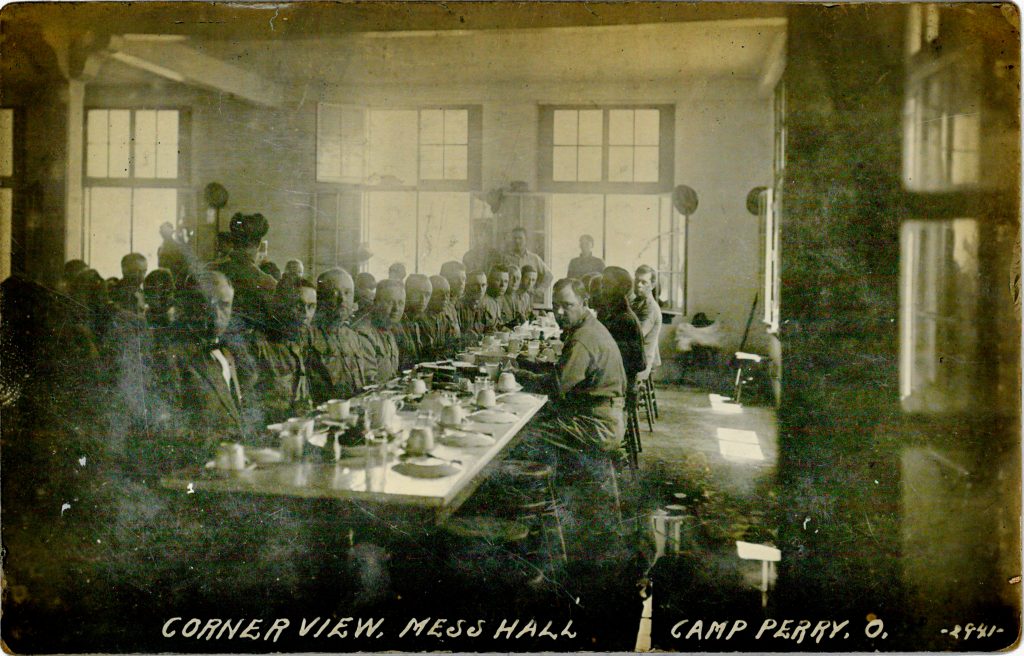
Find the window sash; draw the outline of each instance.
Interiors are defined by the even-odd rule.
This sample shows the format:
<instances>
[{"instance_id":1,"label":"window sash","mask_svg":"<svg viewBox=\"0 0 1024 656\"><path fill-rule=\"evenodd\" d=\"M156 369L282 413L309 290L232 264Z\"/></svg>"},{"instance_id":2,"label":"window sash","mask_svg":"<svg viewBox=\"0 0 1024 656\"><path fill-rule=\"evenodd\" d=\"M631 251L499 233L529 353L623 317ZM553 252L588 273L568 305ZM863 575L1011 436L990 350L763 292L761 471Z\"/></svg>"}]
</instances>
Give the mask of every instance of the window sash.
<instances>
[{"instance_id":1,"label":"window sash","mask_svg":"<svg viewBox=\"0 0 1024 656\"><path fill-rule=\"evenodd\" d=\"M122 107L86 107L83 143L85 158L82 175L87 186L119 186L178 187L184 183L189 168L190 116L187 108L168 106ZM101 142L89 128L91 112L128 112L127 141L127 171L125 176L109 176L109 137L105 138L108 148L105 159L107 175L90 175L90 159L94 153L92 146ZM153 176L136 176L137 161L141 148L137 144L138 112L154 112L154 135L152 168ZM156 177L161 167L161 162L172 158L168 145L161 148L157 141L161 132L160 123L162 118L165 123L164 130L166 130L167 112L177 112L177 141L174 155L174 177Z\"/></svg>"}]
</instances>

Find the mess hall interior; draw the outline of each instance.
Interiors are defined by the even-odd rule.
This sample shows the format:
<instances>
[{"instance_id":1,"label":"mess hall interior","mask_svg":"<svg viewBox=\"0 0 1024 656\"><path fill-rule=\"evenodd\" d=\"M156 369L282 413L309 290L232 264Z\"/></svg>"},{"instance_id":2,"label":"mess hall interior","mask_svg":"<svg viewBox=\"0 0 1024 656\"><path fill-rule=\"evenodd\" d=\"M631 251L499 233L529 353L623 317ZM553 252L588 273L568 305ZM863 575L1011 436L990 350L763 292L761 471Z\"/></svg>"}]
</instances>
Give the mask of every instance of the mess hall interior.
<instances>
[{"instance_id":1,"label":"mess hall interior","mask_svg":"<svg viewBox=\"0 0 1024 656\"><path fill-rule=\"evenodd\" d=\"M1020 625L1020 14L1013 4L555 3L90 3L7 4L0 13L0 366L4 644L15 652L136 651L474 651L997 650L1015 643Z\"/></svg>"}]
</instances>

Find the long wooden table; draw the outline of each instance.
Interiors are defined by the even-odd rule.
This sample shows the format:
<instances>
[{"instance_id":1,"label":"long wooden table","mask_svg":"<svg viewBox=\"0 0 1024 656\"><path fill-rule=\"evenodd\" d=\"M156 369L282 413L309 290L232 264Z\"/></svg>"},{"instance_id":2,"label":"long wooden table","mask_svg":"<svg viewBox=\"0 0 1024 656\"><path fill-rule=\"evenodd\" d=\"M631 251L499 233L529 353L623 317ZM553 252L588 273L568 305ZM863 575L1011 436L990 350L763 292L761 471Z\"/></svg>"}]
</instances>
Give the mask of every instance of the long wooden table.
<instances>
[{"instance_id":1,"label":"long wooden table","mask_svg":"<svg viewBox=\"0 0 1024 656\"><path fill-rule=\"evenodd\" d=\"M459 448L437 444L431 453L441 459L461 461L461 470L453 475L438 478L419 478L401 474L392 469L400 460L389 461L383 491L367 491L362 458L344 459L338 463L303 462L262 465L245 471L227 471L197 467L172 473L161 478L161 484L165 489L187 493L244 494L301 499L333 500L392 510L409 511L417 515L425 515L434 523L441 523L465 502L485 478L488 465L500 459L520 437L522 430L547 401L547 397L531 394L534 404L516 406L517 416L515 423L491 424L468 422L464 430L488 434L495 438L494 444L481 447ZM410 425L416 413L398 413Z\"/></svg>"}]
</instances>

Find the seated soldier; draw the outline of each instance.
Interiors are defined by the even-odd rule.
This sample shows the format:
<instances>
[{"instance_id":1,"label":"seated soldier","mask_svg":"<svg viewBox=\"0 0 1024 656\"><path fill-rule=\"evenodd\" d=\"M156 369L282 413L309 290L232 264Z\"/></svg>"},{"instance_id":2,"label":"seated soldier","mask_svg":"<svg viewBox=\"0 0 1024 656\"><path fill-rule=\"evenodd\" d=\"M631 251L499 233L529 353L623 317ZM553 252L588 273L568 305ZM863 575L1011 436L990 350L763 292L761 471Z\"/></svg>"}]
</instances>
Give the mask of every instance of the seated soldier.
<instances>
[{"instance_id":1,"label":"seated soldier","mask_svg":"<svg viewBox=\"0 0 1024 656\"><path fill-rule=\"evenodd\" d=\"M153 446L160 450L158 466L162 467L203 464L214 456L220 441L240 441L249 434L243 410L253 401L245 377L236 364L237 351L222 340L231 319L234 292L228 279L220 272L205 272L186 281L184 289L177 293L180 332L163 355L169 388L165 391L175 411L168 416L162 434L165 438Z\"/></svg>"},{"instance_id":2,"label":"seated soldier","mask_svg":"<svg viewBox=\"0 0 1024 656\"><path fill-rule=\"evenodd\" d=\"M376 292L377 281L373 275L367 272L361 272L356 275L354 280L355 286L354 294L356 308L351 320L353 324L369 311L373 304Z\"/></svg>"},{"instance_id":3,"label":"seated soldier","mask_svg":"<svg viewBox=\"0 0 1024 656\"><path fill-rule=\"evenodd\" d=\"M405 289L401 284L390 280L382 280L377 285L373 304L367 312L355 323L354 328L359 338L359 362L368 384L385 384L399 373L398 347L391 329L400 322L404 313L405 299Z\"/></svg>"},{"instance_id":4,"label":"seated soldier","mask_svg":"<svg viewBox=\"0 0 1024 656\"><path fill-rule=\"evenodd\" d=\"M457 336L461 339L462 328L459 319L458 307L464 294L467 280L467 274L465 266L461 262L455 261L444 262L440 270L440 275L448 282L448 300L444 309L444 313L450 325L454 327Z\"/></svg>"},{"instance_id":5,"label":"seated soldier","mask_svg":"<svg viewBox=\"0 0 1024 656\"><path fill-rule=\"evenodd\" d=\"M509 272L510 268L502 263L492 266L488 275L486 295L482 302L487 320L490 322L490 330L495 330L508 326L511 321L512 317L507 308L503 308L500 299L504 298L509 286L510 279Z\"/></svg>"},{"instance_id":6,"label":"seated soldier","mask_svg":"<svg viewBox=\"0 0 1024 656\"><path fill-rule=\"evenodd\" d=\"M634 295L631 301L631 306L640 322L641 330L643 334L646 366L644 370L638 374L638 379L646 379L652 371L661 365L661 361L659 349L659 340L662 321L662 314L661 309L653 295L653 291L657 283L657 273L653 268L647 265L640 265L635 271Z\"/></svg>"},{"instance_id":7,"label":"seated soldier","mask_svg":"<svg viewBox=\"0 0 1024 656\"><path fill-rule=\"evenodd\" d=\"M255 330L248 345L256 372L255 386L267 422L277 422L309 411L312 406L306 367L311 347L311 325L317 304L316 288L307 279L300 279L294 283L279 285L271 299L270 312L261 330Z\"/></svg>"},{"instance_id":8,"label":"seated soldier","mask_svg":"<svg viewBox=\"0 0 1024 656\"><path fill-rule=\"evenodd\" d=\"M404 371L413 368L417 363L428 359L425 353L429 351L429 344L425 341L427 336L423 328L423 317L432 293L432 288L429 279L424 274L411 274L405 278L405 292L406 298L404 315L401 322L393 329L399 349L399 369Z\"/></svg>"},{"instance_id":9,"label":"seated soldier","mask_svg":"<svg viewBox=\"0 0 1024 656\"><path fill-rule=\"evenodd\" d=\"M430 346L429 358L434 361L449 357L455 353L459 347L460 333L457 315L453 321L448 312L450 305L450 288L447 279L439 275L430 277L432 292L427 310L424 314L424 326Z\"/></svg>"},{"instance_id":10,"label":"seated soldier","mask_svg":"<svg viewBox=\"0 0 1024 656\"><path fill-rule=\"evenodd\" d=\"M146 275L148 264L145 256L138 253L130 253L122 258L121 263L122 278L112 285L109 292L111 300L119 309L139 316L143 313L145 305L142 290L143 281Z\"/></svg>"},{"instance_id":11,"label":"seated soldier","mask_svg":"<svg viewBox=\"0 0 1024 656\"><path fill-rule=\"evenodd\" d=\"M497 319L496 314L488 314L488 308L484 306L484 302L488 285L486 273L480 271L474 271L468 275L465 291L457 306L459 323L463 340L466 343L476 342L485 334L492 331Z\"/></svg>"},{"instance_id":12,"label":"seated soldier","mask_svg":"<svg viewBox=\"0 0 1024 656\"><path fill-rule=\"evenodd\" d=\"M324 271L317 279L317 307L313 322L312 337L312 349L307 363L312 397L315 402L321 403L334 398L350 398L358 394L367 382L360 367L359 354L359 338L349 322L354 306L354 283L352 278L344 269L337 268Z\"/></svg>"},{"instance_id":13,"label":"seated soldier","mask_svg":"<svg viewBox=\"0 0 1024 656\"><path fill-rule=\"evenodd\" d=\"M537 279L537 273L533 266L526 264L521 269L521 283L516 293L517 305L517 310L523 322L529 321L532 317L533 313L533 294Z\"/></svg>"},{"instance_id":14,"label":"seated soldier","mask_svg":"<svg viewBox=\"0 0 1024 656\"><path fill-rule=\"evenodd\" d=\"M502 323L507 326L513 326L522 324L525 320L522 315L519 294L521 276L520 267L508 267L509 279L509 283L504 294L499 297L499 306L501 311Z\"/></svg>"},{"instance_id":15,"label":"seated soldier","mask_svg":"<svg viewBox=\"0 0 1024 656\"><path fill-rule=\"evenodd\" d=\"M624 400L626 389L626 376L618 346L606 328L593 316L586 304L587 295L580 281L573 279L561 279L553 287L553 305L555 318L563 332L563 349L553 372L540 365L532 372L519 372L525 386L552 396L551 410L541 429L541 439L560 450L588 456L619 457L624 431Z\"/></svg>"},{"instance_id":16,"label":"seated soldier","mask_svg":"<svg viewBox=\"0 0 1024 656\"><path fill-rule=\"evenodd\" d=\"M632 278L626 270L615 266L608 266L602 274L600 287L594 303L598 319L608 330L618 345L627 377L627 391L632 394L636 377L646 366L643 337L638 319L629 306L629 299L633 290Z\"/></svg>"}]
</instances>

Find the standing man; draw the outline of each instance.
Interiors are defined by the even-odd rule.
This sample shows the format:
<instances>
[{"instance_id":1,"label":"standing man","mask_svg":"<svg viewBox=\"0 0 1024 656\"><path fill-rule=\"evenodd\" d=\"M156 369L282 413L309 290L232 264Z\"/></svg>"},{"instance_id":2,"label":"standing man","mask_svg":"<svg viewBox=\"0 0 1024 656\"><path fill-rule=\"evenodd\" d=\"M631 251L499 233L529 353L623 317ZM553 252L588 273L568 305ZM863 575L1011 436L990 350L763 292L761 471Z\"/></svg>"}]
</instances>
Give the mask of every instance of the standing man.
<instances>
[{"instance_id":1,"label":"standing man","mask_svg":"<svg viewBox=\"0 0 1024 656\"><path fill-rule=\"evenodd\" d=\"M605 267L603 260L597 257L593 256L594 240L592 236L588 234L584 234L579 237L580 256L573 258L570 263L568 269L568 277L573 278L582 279L586 274L593 273L601 273Z\"/></svg>"},{"instance_id":2,"label":"standing man","mask_svg":"<svg viewBox=\"0 0 1024 656\"><path fill-rule=\"evenodd\" d=\"M344 269L334 268L324 272L317 278L317 309L313 320L312 339L312 348L308 362L311 394L315 402L322 403L333 398L350 398L357 395L366 382L357 356L359 351L359 339L349 322L354 308L354 283L352 278Z\"/></svg>"},{"instance_id":3,"label":"standing man","mask_svg":"<svg viewBox=\"0 0 1024 656\"><path fill-rule=\"evenodd\" d=\"M365 373L367 384L385 384L399 373L399 360L398 347L392 330L401 320L404 313L405 301L405 288L393 280L382 280L377 284L373 305L354 325L360 343L359 356L360 366Z\"/></svg>"},{"instance_id":4,"label":"standing man","mask_svg":"<svg viewBox=\"0 0 1024 656\"><path fill-rule=\"evenodd\" d=\"M167 269L171 271L176 285L181 285L188 274L191 256L188 246L175 239L175 229L173 224L169 222L163 222L159 229L163 244L158 249L158 267Z\"/></svg>"},{"instance_id":5,"label":"standing man","mask_svg":"<svg viewBox=\"0 0 1024 656\"><path fill-rule=\"evenodd\" d=\"M525 265L531 265L537 272L538 277L534 293L534 300L541 303L545 303L547 292L553 282L553 274L540 256L527 249L527 234L525 228L517 227L511 231L511 248L505 253L503 258L504 264L521 269Z\"/></svg>"},{"instance_id":6,"label":"standing man","mask_svg":"<svg viewBox=\"0 0 1024 656\"><path fill-rule=\"evenodd\" d=\"M141 316L145 307L145 301L143 296L142 287L148 268L147 259L140 253L131 253L122 257L121 264L122 278L114 285L110 292L111 300L120 310Z\"/></svg>"},{"instance_id":7,"label":"standing man","mask_svg":"<svg viewBox=\"0 0 1024 656\"><path fill-rule=\"evenodd\" d=\"M661 309L653 295L653 291L657 283L657 274L653 268L647 265L640 265L635 271L634 295L631 301L631 306L639 321L643 335L646 367L638 376L638 380L645 380L661 363L659 341L662 319Z\"/></svg>"},{"instance_id":8,"label":"standing man","mask_svg":"<svg viewBox=\"0 0 1024 656\"><path fill-rule=\"evenodd\" d=\"M261 322L266 315L271 297L278 283L272 276L261 271L257 265L257 253L263 239L269 231L269 223L260 213L246 215L237 213L232 217L227 241L231 248L224 260L213 266L228 278L235 292L233 317L241 319L246 327L251 327Z\"/></svg>"}]
</instances>

